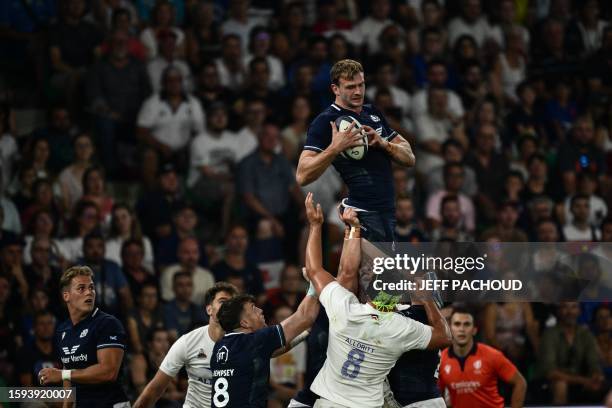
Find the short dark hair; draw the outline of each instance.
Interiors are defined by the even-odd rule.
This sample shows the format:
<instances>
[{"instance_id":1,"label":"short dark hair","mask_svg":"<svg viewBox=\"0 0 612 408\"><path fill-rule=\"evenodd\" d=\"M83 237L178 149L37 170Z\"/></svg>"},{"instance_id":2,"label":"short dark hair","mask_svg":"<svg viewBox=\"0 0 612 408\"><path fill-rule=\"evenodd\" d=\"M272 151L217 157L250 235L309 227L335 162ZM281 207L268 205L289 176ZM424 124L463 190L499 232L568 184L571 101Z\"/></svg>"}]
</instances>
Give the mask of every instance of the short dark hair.
<instances>
[{"instance_id":1,"label":"short dark hair","mask_svg":"<svg viewBox=\"0 0 612 408\"><path fill-rule=\"evenodd\" d=\"M193 280L193 278L190 272L184 271L179 271L173 275L172 282L173 280L173 285L175 285L177 280L180 278L185 277L187 277Z\"/></svg>"},{"instance_id":2,"label":"short dark hair","mask_svg":"<svg viewBox=\"0 0 612 408\"><path fill-rule=\"evenodd\" d=\"M218 312L217 319L224 330L227 333L231 332L240 327L240 323L244 305L248 303L255 303L255 298L251 295L243 294L234 297L231 299L223 303Z\"/></svg>"},{"instance_id":3,"label":"short dark hair","mask_svg":"<svg viewBox=\"0 0 612 408\"><path fill-rule=\"evenodd\" d=\"M475 316L473 312L469 309L465 307L460 306L458 307L454 307L449 318L450 321L454 315L457 314L467 314L471 316L475 324Z\"/></svg>"},{"instance_id":4,"label":"short dark hair","mask_svg":"<svg viewBox=\"0 0 612 408\"><path fill-rule=\"evenodd\" d=\"M590 198L588 195L584 194L575 194L571 199L570 204L570 208L572 208L576 202L577 201L582 199L588 201L586 202L590 202Z\"/></svg>"},{"instance_id":5,"label":"short dark hair","mask_svg":"<svg viewBox=\"0 0 612 408\"><path fill-rule=\"evenodd\" d=\"M39 321L38 320L46 316L51 316L55 321L55 315L50 311L46 309L45 309L35 313L33 320L34 325L35 324Z\"/></svg>"},{"instance_id":6,"label":"short dark hair","mask_svg":"<svg viewBox=\"0 0 612 408\"><path fill-rule=\"evenodd\" d=\"M442 199L440 203L440 211L442 211L442 210L447 203L451 202L455 202L459 204L459 199L457 195L455 194L446 194Z\"/></svg>"},{"instance_id":7,"label":"short dark hair","mask_svg":"<svg viewBox=\"0 0 612 408\"><path fill-rule=\"evenodd\" d=\"M97 228L91 232L84 237L83 240L83 248L85 248L90 241L95 240L100 240L105 241L104 237L101 231Z\"/></svg>"},{"instance_id":8,"label":"short dark hair","mask_svg":"<svg viewBox=\"0 0 612 408\"><path fill-rule=\"evenodd\" d=\"M233 285L229 283L225 282L217 282L214 286L209 289L205 294L204 303L205 306L212 304L217 294L221 292L225 292L229 294L234 298L238 293L237 288Z\"/></svg>"}]
</instances>

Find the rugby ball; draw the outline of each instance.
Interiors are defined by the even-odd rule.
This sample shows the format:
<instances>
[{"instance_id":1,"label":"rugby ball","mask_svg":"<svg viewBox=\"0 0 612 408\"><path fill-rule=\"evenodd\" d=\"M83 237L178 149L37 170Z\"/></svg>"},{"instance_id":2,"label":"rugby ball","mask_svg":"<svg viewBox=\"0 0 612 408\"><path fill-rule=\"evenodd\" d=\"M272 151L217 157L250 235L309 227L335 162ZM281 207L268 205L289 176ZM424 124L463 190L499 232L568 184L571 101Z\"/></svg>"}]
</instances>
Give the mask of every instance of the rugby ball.
<instances>
[{"instance_id":1,"label":"rugby ball","mask_svg":"<svg viewBox=\"0 0 612 408\"><path fill-rule=\"evenodd\" d=\"M347 159L357 160L361 160L367 153L368 149L368 140L367 136L360 123L352 116L345 115L337 118L335 122L336 126L339 131L345 131L354 121L354 128L361 129L362 140L362 144L354 147L350 147L345 150L341 152L341 156Z\"/></svg>"}]
</instances>

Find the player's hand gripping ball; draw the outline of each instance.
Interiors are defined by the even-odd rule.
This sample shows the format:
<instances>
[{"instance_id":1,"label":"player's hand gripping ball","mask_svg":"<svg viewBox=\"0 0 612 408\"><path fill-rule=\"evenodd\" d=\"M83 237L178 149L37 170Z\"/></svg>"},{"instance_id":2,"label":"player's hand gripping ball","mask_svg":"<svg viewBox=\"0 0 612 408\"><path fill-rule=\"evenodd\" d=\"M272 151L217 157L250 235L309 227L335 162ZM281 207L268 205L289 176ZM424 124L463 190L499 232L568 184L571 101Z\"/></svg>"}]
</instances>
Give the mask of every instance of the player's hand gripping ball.
<instances>
[{"instance_id":1,"label":"player's hand gripping ball","mask_svg":"<svg viewBox=\"0 0 612 408\"><path fill-rule=\"evenodd\" d=\"M366 132L363 129L361 124L352 116L344 115L346 116L341 116L336 119L335 123L338 130L340 132L346 131L354 121L354 128L361 130L362 140L361 138L362 143L358 146L350 147L344 150L341 154L341 156L348 159L357 160L361 160L367 154L368 148L368 140Z\"/></svg>"}]
</instances>

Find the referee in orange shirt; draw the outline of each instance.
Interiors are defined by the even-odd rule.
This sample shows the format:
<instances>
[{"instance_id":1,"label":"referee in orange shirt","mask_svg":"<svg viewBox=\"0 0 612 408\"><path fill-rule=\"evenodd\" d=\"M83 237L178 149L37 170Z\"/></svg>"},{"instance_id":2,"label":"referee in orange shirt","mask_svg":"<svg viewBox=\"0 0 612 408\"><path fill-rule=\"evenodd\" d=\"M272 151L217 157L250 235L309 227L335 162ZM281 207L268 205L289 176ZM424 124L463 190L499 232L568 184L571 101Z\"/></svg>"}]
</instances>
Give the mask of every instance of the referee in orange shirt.
<instances>
[{"instance_id":1,"label":"referee in orange shirt","mask_svg":"<svg viewBox=\"0 0 612 408\"><path fill-rule=\"evenodd\" d=\"M477 330L474 324L474 317L469 311L462 309L455 309L452 314L450 324L453 337L453 342L452 346L443 351L440 364L439 379L439 385L443 394L446 388L450 396L450 401L453 408L504 408L504 400L498 390L498 378L512 385L512 395L511 404L512 408L518 408L523 406L527 385L525 380L514 364L507 359L501 351L473 340Z\"/></svg>"}]
</instances>

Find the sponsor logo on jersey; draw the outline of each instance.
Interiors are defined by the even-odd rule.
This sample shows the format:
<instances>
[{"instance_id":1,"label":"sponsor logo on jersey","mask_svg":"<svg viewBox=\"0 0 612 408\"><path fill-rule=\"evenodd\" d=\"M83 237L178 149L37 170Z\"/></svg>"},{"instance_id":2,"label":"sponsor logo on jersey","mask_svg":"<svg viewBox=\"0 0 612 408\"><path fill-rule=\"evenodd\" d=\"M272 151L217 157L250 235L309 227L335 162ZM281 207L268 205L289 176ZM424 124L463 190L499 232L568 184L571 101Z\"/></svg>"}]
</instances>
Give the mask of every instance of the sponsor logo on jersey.
<instances>
[{"instance_id":1,"label":"sponsor logo on jersey","mask_svg":"<svg viewBox=\"0 0 612 408\"><path fill-rule=\"evenodd\" d=\"M117 340L117 336L109 336L110 340L112 340L116 341Z\"/></svg>"},{"instance_id":2,"label":"sponsor logo on jersey","mask_svg":"<svg viewBox=\"0 0 612 408\"><path fill-rule=\"evenodd\" d=\"M197 358L204 358L204 360L207 356L205 352L201 347L198 351Z\"/></svg>"},{"instance_id":3,"label":"sponsor logo on jersey","mask_svg":"<svg viewBox=\"0 0 612 408\"><path fill-rule=\"evenodd\" d=\"M380 118L378 116L374 115L370 115L371 120L374 122L380 122Z\"/></svg>"},{"instance_id":4,"label":"sponsor logo on jersey","mask_svg":"<svg viewBox=\"0 0 612 408\"><path fill-rule=\"evenodd\" d=\"M218 351L216 356L217 362L218 363L224 364L227 362L229 354L229 352L226 346L222 346Z\"/></svg>"},{"instance_id":5,"label":"sponsor logo on jersey","mask_svg":"<svg viewBox=\"0 0 612 408\"><path fill-rule=\"evenodd\" d=\"M476 360L473 365L475 372L475 374L479 374L481 373L482 365L482 360L478 359L480 360Z\"/></svg>"},{"instance_id":6,"label":"sponsor logo on jersey","mask_svg":"<svg viewBox=\"0 0 612 408\"><path fill-rule=\"evenodd\" d=\"M88 333L88 329L86 329L88 328L84 329L81 333L79 337L81 338L85 337Z\"/></svg>"},{"instance_id":7,"label":"sponsor logo on jersey","mask_svg":"<svg viewBox=\"0 0 612 408\"><path fill-rule=\"evenodd\" d=\"M447 375L450 374L451 370L451 366L450 364L446 364L444 367L444 370Z\"/></svg>"},{"instance_id":8,"label":"sponsor logo on jersey","mask_svg":"<svg viewBox=\"0 0 612 408\"><path fill-rule=\"evenodd\" d=\"M75 353L76 351L80 346L80 344L76 344L78 345L71 346L73 347L69 349L68 347L62 347L63 352L67 355L71 355Z\"/></svg>"}]
</instances>

